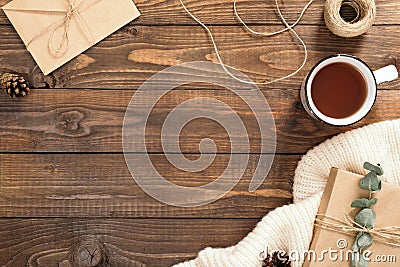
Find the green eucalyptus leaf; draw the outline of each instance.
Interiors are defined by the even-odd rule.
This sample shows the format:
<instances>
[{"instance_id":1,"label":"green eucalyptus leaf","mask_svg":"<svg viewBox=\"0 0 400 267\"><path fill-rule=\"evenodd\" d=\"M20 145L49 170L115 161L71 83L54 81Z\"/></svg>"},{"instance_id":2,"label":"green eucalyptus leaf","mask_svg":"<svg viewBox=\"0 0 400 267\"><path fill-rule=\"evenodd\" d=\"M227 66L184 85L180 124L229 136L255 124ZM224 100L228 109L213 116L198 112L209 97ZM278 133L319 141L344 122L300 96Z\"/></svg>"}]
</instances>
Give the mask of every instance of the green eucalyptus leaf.
<instances>
[{"instance_id":1,"label":"green eucalyptus leaf","mask_svg":"<svg viewBox=\"0 0 400 267\"><path fill-rule=\"evenodd\" d=\"M353 252L353 258L351 259L350 266L353 267L367 267L369 265L370 261L370 259L365 256L365 255L358 252Z\"/></svg>"},{"instance_id":2,"label":"green eucalyptus leaf","mask_svg":"<svg viewBox=\"0 0 400 267\"><path fill-rule=\"evenodd\" d=\"M363 166L364 168L364 169L375 172L378 175L383 175L383 173L384 173L382 168L381 168L379 164L375 165L372 164L368 162L365 162Z\"/></svg>"},{"instance_id":3,"label":"green eucalyptus leaf","mask_svg":"<svg viewBox=\"0 0 400 267\"><path fill-rule=\"evenodd\" d=\"M363 189L375 192L378 191L380 191L381 187L381 180L380 180L375 172L372 171L370 172L360 180L360 187Z\"/></svg>"},{"instance_id":4,"label":"green eucalyptus leaf","mask_svg":"<svg viewBox=\"0 0 400 267\"><path fill-rule=\"evenodd\" d=\"M377 190L372 191L374 192L378 192L381 191L382 186L382 182L380 180L378 186Z\"/></svg>"},{"instance_id":5,"label":"green eucalyptus leaf","mask_svg":"<svg viewBox=\"0 0 400 267\"><path fill-rule=\"evenodd\" d=\"M351 207L356 208L368 208L369 206L368 207L369 200L365 198L361 198L363 199L357 199L355 200L351 203Z\"/></svg>"},{"instance_id":6,"label":"green eucalyptus leaf","mask_svg":"<svg viewBox=\"0 0 400 267\"><path fill-rule=\"evenodd\" d=\"M351 207L356 208L368 208L377 203L377 199L375 198L371 199L371 200L364 198L360 199L357 199L355 200L351 203Z\"/></svg>"},{"instance_id":7,"label":"green eucalyptus leaf","mask_svg":"<svg viewBox=\"0 0 400 267\"><path fill-rule=\"evenodd\" d=\"M377 198L373 198L369 200L368 207L372 207L370 206L377 204L377 200L378 202Z\"/></svg>"},{"instance_id":8,"label":"green eucalyptus leaf","mask_svg":"<svg viewBox=\"0 0 400 267\"><path fill-rule=\"evenodd\" d=\"M359 248L357 240L355 240L352 246L351 250L354 251L360 251L360 246Z\"/></svg>"},{"instance_id":9,"label":"green eucalyptus leaf","mask_svg":"<svg viewBox=\"0 0 400 267\"><path fill-rule=\"evenodd\" d=\"M362 250L372 245L373 243L373 238L370 234L365 232L361 232L356 236L356 240L355 242L357 243L357 247Z\"/></svg>"},{"instance_id":10,"label":"green eucalyptus leaf","mask_svg":"<svg viewBox=\"0 0 400 267\"><path fill-rule=\"evenodd\" d=\"M374 225L376 218L376 213L372 210L368 208L365 208L361 210L355 217L356 222L360 225L367 228L367 229L371 229L375 226Z\"/></svg>"}]
</instances>

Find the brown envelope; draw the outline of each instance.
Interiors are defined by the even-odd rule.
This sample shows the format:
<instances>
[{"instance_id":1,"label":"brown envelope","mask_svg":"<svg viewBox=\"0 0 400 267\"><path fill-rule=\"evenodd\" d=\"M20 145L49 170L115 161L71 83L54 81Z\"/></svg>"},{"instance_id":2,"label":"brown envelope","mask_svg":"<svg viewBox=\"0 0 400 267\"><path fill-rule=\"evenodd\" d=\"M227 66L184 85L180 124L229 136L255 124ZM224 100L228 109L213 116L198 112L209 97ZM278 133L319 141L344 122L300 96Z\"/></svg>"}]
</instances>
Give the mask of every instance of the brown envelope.
<instances>
[{"instance_id":1,"label":"brown envelope","mask_svg":"<svg viewBox=\"0 0 400 267\"><path fill-rule=\"evenodd\" d=\"M321 202L318 213L328 215L343 220L346 213L354 216L359 209L355 209L350 206L352 201L358 198L369 198L369 192L360 188L359 183L362 176L334 168L332 168L330 174ZM333 266L349 266L349 262L346 261L346 251L351 250L355 237L317 227L314 227L314 234L310 249L316 251L316 255L319 257L322 251L331 248L338 251L338 261L331 261L328 256L323 262L306 261L303 266L307 267L322 266L326 267ZM376 212L377 217L375 227L400 226L400 187L386 183L382 183L382 190L374 195L378 200L377 204L371 208ZM372 246L367 249L372 251L370 267L379 266L400 266L400 248L384 244L375 241ZM338 246L342 246L346 243L348 244L346 248L340 250ZM340 255L343 255L342 260L340 260ZM343 241L339 245L338 240Z\"/></svg>"},{"instance_id":2,"label":"brown envelope","mask_svg":"<svg viewBox=\"0 0 400 267\"><path fill-rule=\"evenodd\" d=\"M108 36L140 15L139 11L131 0L63 0L15 0L2 7L2 8L44 74L48 74ZM62 46L64 52L61 56L53 53L49 44L54 48L58 48L64 39L66 13L69 1L76 5L77 12L73 13L70 18L68 32L69 44Z\"/></svg>"}]
</instances>

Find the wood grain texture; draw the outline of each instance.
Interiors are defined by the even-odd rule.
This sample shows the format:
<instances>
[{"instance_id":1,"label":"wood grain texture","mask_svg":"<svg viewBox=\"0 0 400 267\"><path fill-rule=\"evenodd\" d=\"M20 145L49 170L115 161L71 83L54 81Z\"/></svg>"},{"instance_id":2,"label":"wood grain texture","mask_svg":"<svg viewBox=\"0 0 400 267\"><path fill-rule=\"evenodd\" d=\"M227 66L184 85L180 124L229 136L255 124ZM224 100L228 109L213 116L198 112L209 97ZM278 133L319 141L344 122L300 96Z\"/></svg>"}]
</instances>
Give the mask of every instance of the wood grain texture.
<instances>
[{"instance_id":1,"label":"wood grain texture","mask_svg":"<svg viewBox=\"0 0 400 267\"><path fill-rule=\"evenodd\" d=\"M219 247L225 247L233 245L246 235L256 224L256 219L172 219L153 220L149 219L31 219L1 219L0 224L0 231L2 235L0 246L0 265L6 267L26 266L31 267L57 267L69 265L58 265L65 263L71 246L80 240L88 237L95 238L104 245L109 262L111 267L163 267L196 257L198 251L208 246Z\"/></svg>"},{"instance_id":2,"label":"wood grain texture","mask_svg":"<svg viewBox=\"0 0 400 267\"><path fill-rule=\"evenodd\" d=\"M134 0L143 15L48 76L42 74L1 9L0 12L0 67L26 74L36 87L57 88L53 89L35 89L28 98L15 101L0 95L0 198L0 266L72 267L67 260L78 243L87 239L94 240L102 247L111 267L134 266L167 266L196 256L197 252L206 247L227 247L235 244L253 229L259 219L274 208L291 203L293 176L298 161L307 150L334 135L367 124L388 119L397 119L400 115L400 80L379 86L378 98L375 106L366 119L351 127L338 128L325 125L310 118L301 107L298 90L307 71L320 59L331 54L346 53L358 56L375 69L400 60L400 2L396 0L376 1L378 10L375 25L364 36L348 39L336 37L324 26L323 15L324 0L315 0L296 29L308 45L309 59L304 69L296 76L279 83L260 87L271 107L276 123L278 153L267 178L257 192L249 193L248 187L258 161L260 146L260 134L254 117L242 100L225 89L205 84L190 84L176 89L161 99L150 117L147 127L147 148L155 168L168 180L179 185L197 186L212 182L225 170L231 154L229 138L223 128L210 120L198 119L188 124L180 134L180 147L187 158L194 160L199 157L199 144L202 139L209 138L215 142L219 153L212 164L205 170L193 173L184 172L171 165L163 154L160 137L162 123L172 108L186 100L201 97L211 97L227 103L240 117L248 130L250 143L250 159L243 177L233 190L215 203L195 208L178 208L166 205L151 198L137 185L129 172L122 152L121 131L127 105L139 86L154 74L168 67L186 62L204 60L217 62L207 34L185 13L177 0ZM213 0L203 1L187 0L187 5L191 11L210 27L215 36L225 63L238 68L254 80L282 77L300 66L303 56L294 38L288 33L269 38L259 38L249 35L233 16L232 1ZM272 1L254 0L238 0L240 14L259 31L270 31L282 28ZM292 23L307 0L280 1L284 16ZM11 1L0 0L0 6ZM168 86L169 80L159 87Z\"/></svg>"},{"instance_id":3,"label":"wood grain texture","mask_svg":"<svg viewBox=\"0 0 400 267\"><path fill-rule=\"evenodd\" d=\"M196 23L185 13L178 0L133 0L142 14L138 19L132 22L132 24L141 25L193 25ZM214 25L223 24L230 24L239 25L233 14L233 2L226 0L212 0L206 1L184 0L189 9L205 23ZM254 24L275 24L282 25L281 21L279 20L275 5L275 1L249 0L238 0L238 9L240 14L246 22ZM377 15L375 24L379 25L384 24L400 24L400 3L396 0L384 0L380 1L376 1L377 9ZM305 0L284 0L279 2L282 12L288 22L294 22L305 5L309 1ZM324 0L314 0L300 24L323 24L323 12ZM0 11L0 24L9 24L9 22L3 12L4 11ZM0 0L0 6L12 1L10 0Z\"/></svg>"},{"instance_id":4,"label":"wood grain texture","mask_svg":"<svg viewBox=\"0 0 400 267\"><path fill-rule=\"evenodd\" d=\"M297 155L277 156L267 178L259 189L252 193L248 192L249 183L254 173L258 160L258 155L251 155L245 172L242 178L235 188L221 199L211 204L194 208L180 208L166 205L147 195L135 182L128 170L122 154L2 154L1 158L0 181L0 217L147 217L168 217L259 218L274 208L290 203L292 199L292 180L297 162L301 157ZM171 182L184 186L198 186L212 182L220 176L226 168L231 155L217 155L213 163L203 171L191 173L182 171L171 165L163 155L151 155L152 162L161 175ZM16 162L23 163L23 167L16 166ZM188 155L193 160L198 155Z\"/></svg>"},{"instance_id":5,"label":"wood grain texture","mask_svg":"<svg viewBox=\"0 0 400 267\"><path fill-rule=\"evenodd\" d=\"M12 26L1 26L0 37L0 65L21 73L30 74L35 86L74 88L136 89L154 74L168 67L186 62L206 60L216 61L216 57L208 37L201 27L189 26L127 26L109 37L46 77L42 75ZM239 69L245 73L253 80L258 81L281 77L294 71L301 65L303 58L303 51L288 32L271 38L262 38L251 36L241 28L236 26L215 26L210 28L214 34L225 63ZM380 68L391 62L400 55L400 26L375 26L367 34L360 37L344 39L333 35L323 26L300 26L296 29L308 46L309 54L308 62L303 70L297 76L260 88L299 89L304 77L314 64L326 56L339 53L353 54L363 59L374 69ZM394 89L399 88L400 80L379 86L384 89ZM170 84L166 80L165 85Z\"/></svg>"},{"instance_id":6,"label":"wood grain texture","mask_svg":"<svg viewBox=\"0 0 400 267\"><path fill-rule=\"evenodd\" d=\"M5 96L0 95L0 122L0 151L5 152L28 151L45 152L122 152L122 127L126 108L135 91L119 90L88 90L46 89L44 90L35 90L26 99L14 101ZM383 120L396 119L400 117L400 90L380 90L374 107L368 116L360 122L352 126L346 127L337 127L326 125L315 120L306 113L299 100L299 90L263 90L264 95L268 102L275 120L277 139L277 153L304 153L309 149L328 138L345 131L371 123ZM259 153L261 144L259 127L253 113L239 97L226 89L210 90L174 90L160 99L147 121L146 134L147 151L154 153L164 153L161 141L161 130L167 115L177 106L187 100L202 97L207 97L219 100L227 104L239 115L247 130L249 136L240 136L239 148L246 149L246 140L250 139L250 152ZM195 119L187 124L181 132L179 142L181 152L188 153L198 153L200 141L205 138L211 138L215 143L219 153L231 153L231 144L227 132L222 126L210 119ZM143 116L139 116L129 119L135 121L144 120ZM258 98L255 103L264 104L264 100ZM140 142L135 138L131 143Z\"/></svg>"}]
</instances>

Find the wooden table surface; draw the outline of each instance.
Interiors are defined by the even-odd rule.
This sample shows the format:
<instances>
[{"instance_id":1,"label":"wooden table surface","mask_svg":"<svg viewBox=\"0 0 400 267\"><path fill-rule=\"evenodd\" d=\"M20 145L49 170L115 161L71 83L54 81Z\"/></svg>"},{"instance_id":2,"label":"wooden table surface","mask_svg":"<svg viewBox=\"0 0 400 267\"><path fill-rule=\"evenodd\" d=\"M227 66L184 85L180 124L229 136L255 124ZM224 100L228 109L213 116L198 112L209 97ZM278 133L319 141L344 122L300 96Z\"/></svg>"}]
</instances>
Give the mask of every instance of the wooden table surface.
<instances>
[{"instance_id":1,"label":"wooden table surface","mask_svg":"<svg viewBox=\"0 0 400 267\"><path fill-rule=\"evenodd\" d=\"M257 132L250 135L250 160L243 178L232 191L214 203L194 208L179 208L162 204L143 192L133 180L126 165L122 151L122 124L127 105L138 87L152 75L167 67L186 62L204 60L217 60L206 32L185 14L177 0L134 0L143 15L48 76L42 74L3 12L0 12L0 66L28 75L36 87L29 96L22 100L13 100L5 95L0 94L0 266L69 266L66 260L83 246L92 251L100 247L111 266L166 266L195 257L198 251L208 246L221 247L233 245L245 236L263 216L273 209L292 202L292 183L296 164L307 150L336 134L371 123L400 117L400 80L379 86L378 98L370 114L360 122L350 127L337 128L319 123L306 114L299 101L299 89L302 80L310 68L323 57L337 53L352 54L364 59L374 70L393 62L400 56L400 0L377 0L377 17L374 25L364 36L348 39L333 36L323 23L323 0L315 0L296 29L309 47L309 59L304 69L292 78L260 88L268 101L275 119L277 135L277 153L270 172L259 190L249 194L248 186L259 156L260 136ZM171 166L163 153L160 138L160 131L163 121L172 108L185 100L202 96L216 98L230 105L245 123L249 132L257 131L254 117L242 100L226 89L217 87L192 85L171 91L159 101L148 122L147 135L147 148L158 171L169 180L180 185L195 186L211 182L223 172L230 157L230 145L228 136L222 127L216 123L205 119L194 120L185 127L180 136L181 149L190 160L199 157L198 144L204 138L211 138L217 143L218 153L215 160L206 170L195 173L186 173ZM264 38L250 36L233 16L231 0L187 0L188 8L212 29L226 63L239 69L255 80L282 76L297 68L303 56L290 33ZM238 4L239 12L247 22L259 30L275 30L281 28L274 6L274 1L240 0ZM291 21L295 20L306 0L282 1L283 14ZM10 0L0 0L1 6Z\"/></svg>"}]
</instances>

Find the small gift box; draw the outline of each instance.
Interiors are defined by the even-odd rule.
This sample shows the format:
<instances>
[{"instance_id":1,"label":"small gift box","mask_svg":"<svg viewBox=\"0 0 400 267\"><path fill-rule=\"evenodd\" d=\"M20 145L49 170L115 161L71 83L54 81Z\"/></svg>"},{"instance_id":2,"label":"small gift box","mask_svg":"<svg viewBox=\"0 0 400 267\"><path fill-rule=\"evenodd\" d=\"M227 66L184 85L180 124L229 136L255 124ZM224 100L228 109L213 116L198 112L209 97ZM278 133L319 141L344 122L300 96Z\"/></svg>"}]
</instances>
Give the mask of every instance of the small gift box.
<instances>
[{"instance_id":1,"label":"small gift box","mask_svg":"<svg viewBox=\"0 0 400 267\"><path fill-rule=\"evenodd\" d=\"M132 0L43 0L38 1L34 0L15 0L2 7L2 8L42 71L46 75L53 71L131 21L141 15L132 1Z\"/></svg>"},{"instance_id":2,"label":"small gift box","mask_svg":"<svg viewBox=\"0 0 400 267\"><path fill-rule=\"evenodd\" d=\"M367 266L365 265L351 265L351 258L354 254L352 250L356 235L359 228L355 224L354 218L361 208L352 208L351 203L356 199L364 198L370 199L370 191L361 189L359 185L363 176L340 170L336 168L332 168L330 174L320 205L315 224L313 238L307 255L302 255L305 260L304 267L325 266ZM400 266L399 228L400 224L400 187L390 184L382 182L382 190L372 195L378 202L370 208L376 212L376 220L371 234L374 238L374 243L364 251L365 255L370 259L368 266Z\"/></svg>"}]
</instances>

